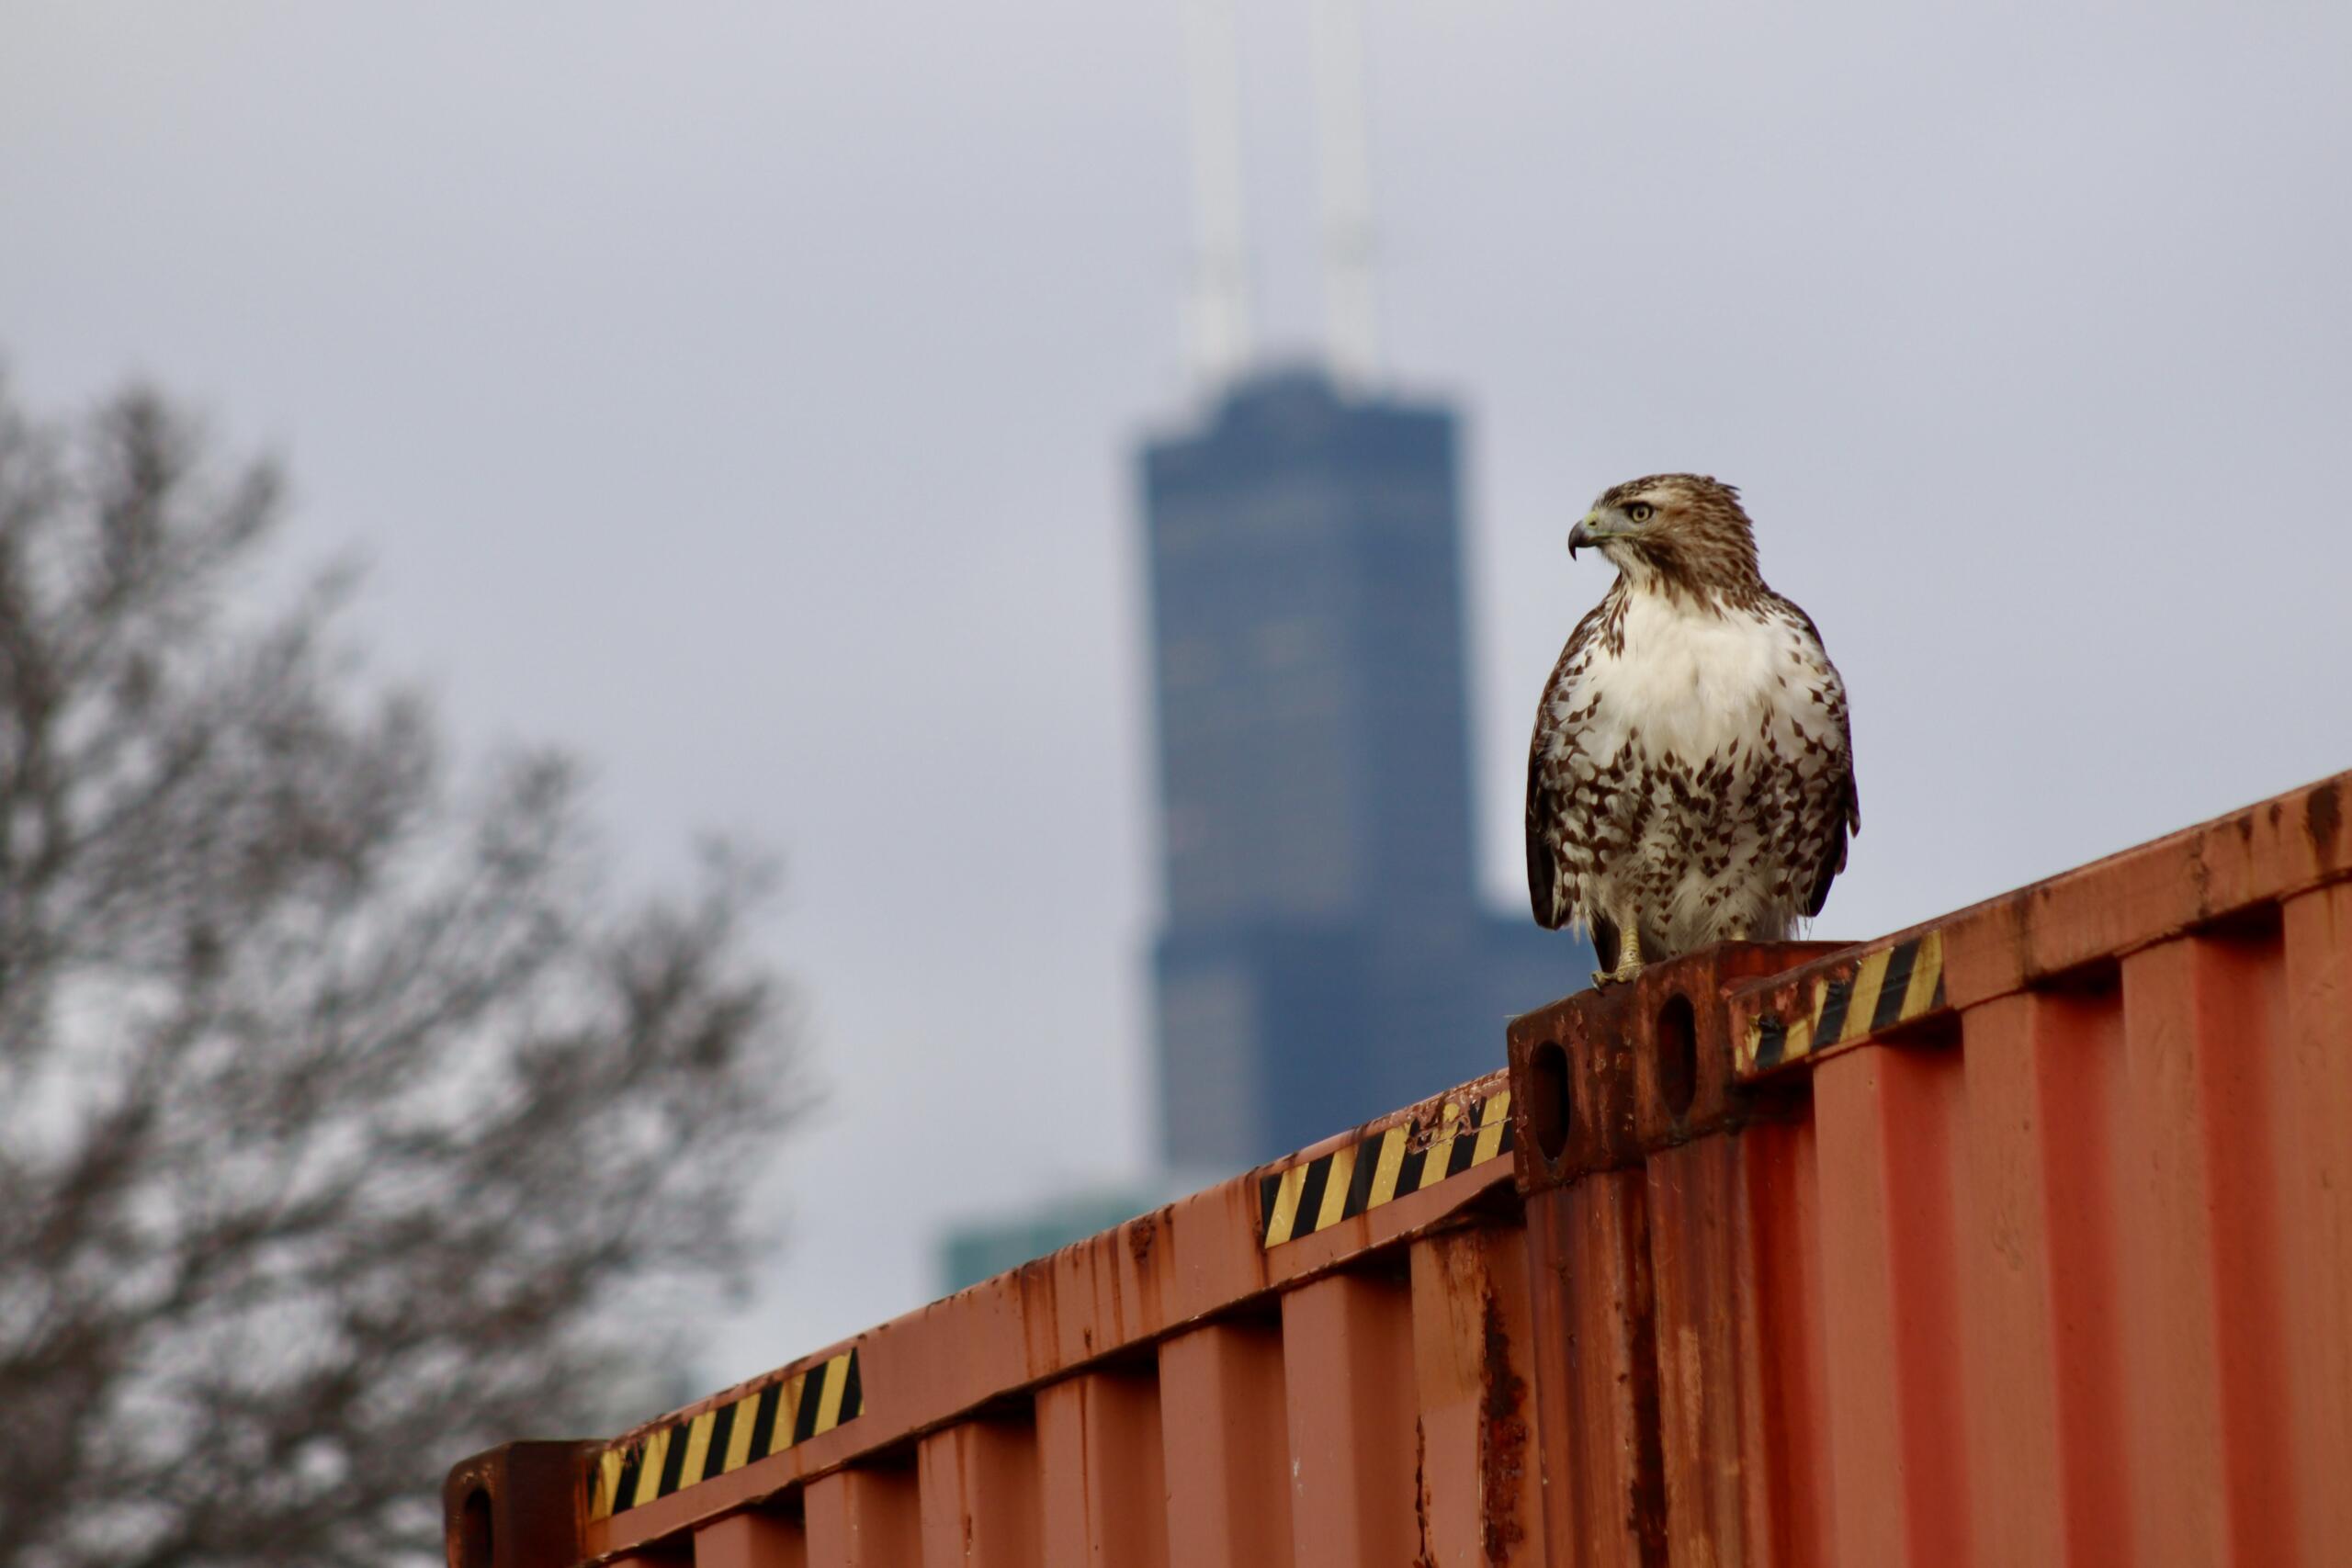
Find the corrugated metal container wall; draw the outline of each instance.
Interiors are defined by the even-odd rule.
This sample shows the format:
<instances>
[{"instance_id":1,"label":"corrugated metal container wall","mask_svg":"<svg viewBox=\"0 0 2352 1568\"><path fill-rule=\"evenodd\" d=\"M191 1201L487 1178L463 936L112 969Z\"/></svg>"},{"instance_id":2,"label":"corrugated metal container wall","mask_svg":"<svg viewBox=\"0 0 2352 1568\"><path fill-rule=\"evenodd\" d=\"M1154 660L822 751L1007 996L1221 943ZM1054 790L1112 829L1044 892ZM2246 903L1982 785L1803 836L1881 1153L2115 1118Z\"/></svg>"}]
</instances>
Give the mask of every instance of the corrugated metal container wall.
<instances>
[{"instance_id":1,"label":"corrugated metal container wall","mask_svg":"<svg viewBox=\"0 0 2352 1568\"><path fill-rule=\"evenodd\" d=\"M549 1568L588 1561L733 1565L1428 1565L2333 1564L2352 1561L2352 880L2349 774L1879 942L1719 947L1514 1021L1510 1068L939 1303L608 1444L512 1444L458 1465L447 1492L455 1568Z\"/></svg>"}]
</instances>

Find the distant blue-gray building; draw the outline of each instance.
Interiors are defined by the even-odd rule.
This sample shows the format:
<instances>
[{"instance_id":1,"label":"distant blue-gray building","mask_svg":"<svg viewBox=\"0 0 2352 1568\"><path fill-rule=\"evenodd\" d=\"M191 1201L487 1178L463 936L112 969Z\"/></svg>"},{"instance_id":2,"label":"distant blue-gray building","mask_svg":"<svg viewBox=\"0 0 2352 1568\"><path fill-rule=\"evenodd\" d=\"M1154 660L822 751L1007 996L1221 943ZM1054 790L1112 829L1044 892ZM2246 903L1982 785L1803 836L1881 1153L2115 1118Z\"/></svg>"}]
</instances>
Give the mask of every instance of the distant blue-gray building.
<instances>
[{"instance_id":1,"label":"distant blue-gray building","mask_svg":"<svg viewBox=\"0 0 2352 1568\"><path fill-rule=\"evenodd\" d=\"M1262 372L1232 387L1198 428L1149 440L1142 451L1166 918L1154 954L1158 1058L1165 1158L1177 1170L1234 1169L1257 1163L1502 1064L1503 1020L1585 983L1591 959L1580 945L1479 903L1474 870L1460 533L1458 420L1444 405L1344 392L1316 369Z\"/></svg>"}]
</instances>

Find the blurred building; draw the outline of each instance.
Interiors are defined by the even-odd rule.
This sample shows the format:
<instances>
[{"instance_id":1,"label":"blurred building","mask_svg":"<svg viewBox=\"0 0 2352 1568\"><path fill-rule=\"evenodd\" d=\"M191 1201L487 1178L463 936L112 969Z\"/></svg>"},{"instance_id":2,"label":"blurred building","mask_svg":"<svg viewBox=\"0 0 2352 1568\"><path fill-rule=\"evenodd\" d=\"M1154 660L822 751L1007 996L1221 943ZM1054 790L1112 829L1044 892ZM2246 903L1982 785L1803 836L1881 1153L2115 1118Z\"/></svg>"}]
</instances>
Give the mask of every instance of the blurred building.
<instances>
[{"instance_id":1,"label":"blurred building","mask_svg":"<svg viewBox=\"0 0 2352 1568\"><path fill-rule=\"evenodd\" d=\"M1324 7L1315 32L1328 338L1319 366L1265 368L1253 351L1238 47L1231 6L1202 6L1187 13L1198 244L1190 313L1189 358L1214 401L1193 424L1145 441L1140 456L1154 690L1164 921L1151 953L1162 1173L1182 1188L1258 1164L1502 1065L1505 1020L1587 983L1590 947L1536 927L1524 906L1489 910L1476 894L1464 637L1458 417L1449 406L1380 390L1363 38L1351 7ZM941 1259L950 1287L1084 1235L1116 1201L1077 1200L951 1232Z\"/></svg>"},{"instance_id":2,"label":"blurred building","mask_svg":"<svg viewBox=\"0 0 2352 1568\"><path fill-rule=\"evenodd\" d=\"M1500 1064L1503 1019L1583 984L1591 964L1583 947L1479 902L1475 877L1462 583L1458 418L1444 404L1342 391L1319 369L1261 372L1234 383L1198 426L1148 441L1141 458L1155 684L1165 923L1153 953L1163 1157L1182 1171L1220 1172L1252 1165Z\"/></svg>"},{"instance_id":3,"label":"blurred building","mask_svg":"<svg viewBox=\"0 0 2352 1568\"><path fill-rule=\"evenodd\" d=\"M1444 404L1343 391L1320 369L1253 373L1230 385L1198 426L1148 440L1141 451L1165 914L1152 956L1161 1162L1180 1190L1269 1159L1502 1065L1505 1020L1588 983L1589 947L1535 926L1524 907L1487 908L1476 888L1462 574L1458 417ZM943 1284L952 1292L1118 1223L1152 1205L1158 1188L1090 1190L948 1230L938 1256Z\"/></svg>"}]
</instances>

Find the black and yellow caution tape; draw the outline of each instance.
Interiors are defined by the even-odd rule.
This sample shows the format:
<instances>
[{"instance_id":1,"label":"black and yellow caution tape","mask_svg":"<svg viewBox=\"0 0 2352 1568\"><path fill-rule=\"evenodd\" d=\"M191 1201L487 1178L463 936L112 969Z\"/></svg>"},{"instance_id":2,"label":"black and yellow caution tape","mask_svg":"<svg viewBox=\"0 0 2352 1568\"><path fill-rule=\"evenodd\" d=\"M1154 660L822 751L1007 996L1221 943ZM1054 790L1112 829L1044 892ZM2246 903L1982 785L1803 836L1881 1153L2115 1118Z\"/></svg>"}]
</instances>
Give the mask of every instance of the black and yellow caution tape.
<instances>
[{"instance_id":1,"label":"black and yellow caution tape","mask_svg":"<svg viewBox=\"0 0 2352 1568\"><path fill-rule=\"evenodd\" d=\"M1751 1019L1741 1043L1741 1072L1760 1074L1946 1010L1942 932L1931 931L1865 954L1850 973L1819 976L1813 981L1810 1010L1787 1016L1766 1010Z\"/></svg>"},{"instance_id":2,"label":"black and yellow caution tape","mask_svg":"<svg viewBox=\"0 0 2352 1568\"><path fill-rule=\"evenodd\" d=\"M863 1399L857 1352L854 1348L720 1405L608 1448L600 1457L591 1481L590 1519L602 1519L724 1474L828 1431L861 1414Z\"/></svg>"},{"instance_id":3,"label":"black and yellow caution tape","mask_svg":"<svg viewBox=\"0 0 2352 1568\"><path fill-rule=\"evenodd\" d=\"M1319 1231L1506 1155L1513 1148L1509 1089L1499 1089L1484 1100L1445 1103L1436 1126L1425 1129L1417 1122L1399 1123L1347 1146L1267 1175L1261 1179L1262 1245L1267 1249Z\"/></svg>"}]
</instances>

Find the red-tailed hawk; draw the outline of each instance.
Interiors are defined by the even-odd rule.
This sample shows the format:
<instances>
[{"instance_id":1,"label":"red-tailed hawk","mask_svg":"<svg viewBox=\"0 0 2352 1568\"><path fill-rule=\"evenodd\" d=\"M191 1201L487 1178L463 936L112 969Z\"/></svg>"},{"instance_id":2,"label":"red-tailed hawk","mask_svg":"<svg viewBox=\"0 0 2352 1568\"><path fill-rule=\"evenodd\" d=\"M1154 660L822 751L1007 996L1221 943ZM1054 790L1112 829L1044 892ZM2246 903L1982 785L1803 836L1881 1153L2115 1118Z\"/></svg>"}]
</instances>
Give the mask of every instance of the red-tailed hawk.
<instances>
[{"instance_id":1,"label":"red-tailed hawk","mask_svg":"<svg viewBox=\"0 0 2352 1568\"><path fill-rule=\"evenodd\" d=\"M1603 966L1595 983L1631 978L1643 964L1724 940L1781 940L1821 908L1860 821L1845 692L1810 617L1760 578L1751 525L1733 487L1696 475L1657 475L1610 488L1568 536L1569 553L1594 545L1620 574L1607 594L1576 626L1543 693L1530 752L1525 852L1534 916L1544 927L1588 926Z\"/></svg>"}]
</instances>

